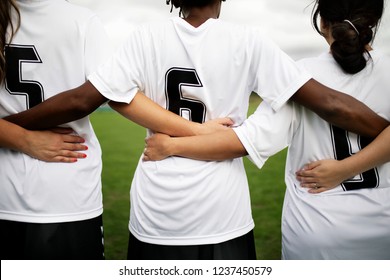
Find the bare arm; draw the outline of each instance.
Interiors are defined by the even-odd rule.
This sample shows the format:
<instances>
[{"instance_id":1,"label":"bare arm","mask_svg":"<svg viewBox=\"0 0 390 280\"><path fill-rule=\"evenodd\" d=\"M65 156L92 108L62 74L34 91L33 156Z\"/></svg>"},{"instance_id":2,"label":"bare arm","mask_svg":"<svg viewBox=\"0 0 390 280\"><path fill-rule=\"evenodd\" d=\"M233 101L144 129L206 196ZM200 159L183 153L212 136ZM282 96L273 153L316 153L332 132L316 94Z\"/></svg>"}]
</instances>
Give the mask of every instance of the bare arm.
<instances>
[{"instance_id":1,"label":"bare arm","mask_svg":"<svg viewBox=\"0 0 390 280\"><path fill-rule=\"evenodd\" d=\"M299 181L301 181L303 187L310 188L310 193L319 193L334 188L342 182L354 176L384 163L390 161L390 127L387 127L375 140L366 147L357 153L340 161L334 160L323 160L311 163L306 166L301 170L297 172L297 177Z\"/></svg>"},{"instance_id":2,"label":"bare arm","mask_svg":"<svg viewBox=\"0 0 390 280\"><path fill-rule=\"evenodd\" d=\"M388 121L378 115L361 102L346 94L328 88L314 80L310 80L293 95L291 100L315 112L322 118L332 124L344 129L364 136L375 137L384 129L389 125Z\"/></svg>"},{"instance_id":3,"label":"bare arm","mask_svg":"<svg viewBox=\"0 0 390 280\"><path fill-rule=\"evenodd\" d=\"M50 98L29 110L8 117L5 119L28 129L45 129L54 127L58 125L79 119L88 115L108 100L88 81L79 87L59 94ZM110 102L111 107L136 123L156 131L160 131L171 135L180 136L202 134L209 133L222 128L219 124L232 125L231 119L221 119L217 122L209 123L206 125L202 125L190 122L164 109L152 101L141 93L138 92L130 104Z\"/></svg>"},{"instance_id":4,"label":"bare arm","mask_svg":"<svg viewBox=\"0 0 390 280\"><path fill-rule=\"evenodd\" d=\"M390 123L376 114L364 104L350 96L333 90L322 85L314 80L311 80L299 89L291 99L300 104L315 112L323 119L344 129L359 133L363 135L376 136ZM173 155L188 157L196 159L209 160L221 160L246 155L246 151L233 131L228 132L223 132L203 137L196 137L184 139L178 138L165 138L162 136L154 136L147 140L146 153L145 160L158 160ZM160 141L164 143L157 143Z\"/></svg>"},{"instance_id":5,"label":"bare arm","mask_svg":"<svg viewBox=\"0 0 390 280\"><path fill-rule=\"evenodd\" d=\"M10 116L5 119L21 126L25 128L34 130L51 128L61 124L76 120L86 116L90 114L107 100L104 96L100 94L98 90L88 81L79 87L59 94L48 99L44 102L26 111Z\"/></svg>"},{"instance_id":6,"label":"bare arm","mask_svg":"<svg viewBox=\"0 0 390 280\"><path fill-rule=\"evenodd\" d=\"M211 133L220 130L224 130L224 126L229 126L233 124L231 120L227 118L223 118L201 124L189 121L171 112L164 109L143 94L138 92L130 104L120 103L111 101L109 104L112 108L128 119L142 126L150 129L154 131L174 136L191 136Z\"/></svg>"},{"instance_id":7,"label":"bare arm","mask_svg":"<svg viewBox=\"0 0 390 280\"><path fill-rule=\"evenodd\" d=\"M179 137L175 138L162 134L156 134L146 139L146 145L144 153L144 161L161 160L170 156L179 156L201 160L222 160L245 156L248 154L233 129L229 129L211 134L188 137Z\"/></svg>"},{"instance_id":8,"label":"bare arm","mask_svg":"<svg viewBox=\"0 0 390 280\"><path fill-rule=\"evenodd\" d=\"M84 139L78 136L70 135L70 130L64 130L60 133L56 133L49 131L28 131L16 125L0 119L0 131L2 132L0 135L0 147L8 148L14 150L30 155L30 156L44 161L53 162L76 162L78 158L85 158L86 155L76 151L83 151L87 149L87 147L81 143L84 143Z\"/></svg>"}]
</instances>

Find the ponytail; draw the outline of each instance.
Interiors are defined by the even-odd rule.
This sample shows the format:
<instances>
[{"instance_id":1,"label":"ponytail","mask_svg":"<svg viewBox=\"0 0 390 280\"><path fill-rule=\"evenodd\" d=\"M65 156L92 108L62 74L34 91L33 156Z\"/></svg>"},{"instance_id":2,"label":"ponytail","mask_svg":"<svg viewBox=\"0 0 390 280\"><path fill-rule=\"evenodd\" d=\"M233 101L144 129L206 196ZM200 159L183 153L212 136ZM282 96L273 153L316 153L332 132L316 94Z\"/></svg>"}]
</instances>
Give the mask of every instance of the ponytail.
<instances>
[{"instance_id":1,"label":"ponytail","mask_svg":"<svg viewBox=\"0 0 390 280\"><path fill-rule=\"evenodd\" d=\"M364 25L358 25L358 20L353 23L347 19L342 22L333 24L332 27L332 34L334 41L331 47L331 52L334 58L345 72L350 74L354 74L359 72L367 66L367 58L370 58L370 54L365 47L373 40L373 31L369 28L362 29Z\"/></svg>"},{"instance_id":2,"label":"ponytail","mask_svg":"<svg viewBox=\"0 0 390 280\"><path fill-rule=\"evenodd\" d=\"M373 41L383 13L384 7L384 0L315 0L312 16L312 21L313 25L319 34L323 35L318 25L318 18L320 17L326 25L330 27L334 41L331 46L331 52L334 58L340 66L346 73L353 74L357 73L366 67L368 59L372 59L366 47Z\"/></svg>"}]
</instances>

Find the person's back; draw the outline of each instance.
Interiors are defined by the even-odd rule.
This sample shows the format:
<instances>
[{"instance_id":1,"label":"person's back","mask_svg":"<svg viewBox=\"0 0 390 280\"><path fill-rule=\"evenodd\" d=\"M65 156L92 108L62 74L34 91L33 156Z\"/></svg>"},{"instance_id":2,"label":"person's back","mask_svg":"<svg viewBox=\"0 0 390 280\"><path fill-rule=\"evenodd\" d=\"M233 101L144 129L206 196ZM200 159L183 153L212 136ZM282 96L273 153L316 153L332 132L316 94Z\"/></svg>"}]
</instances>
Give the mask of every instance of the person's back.
<instances>
[{"instance_id":1,"label":"person's back","mask_svg":"<svg viewBox=\"0 0 390 280\"><path fill-rule=\"evenodd\" d=\"M365 147L371 140L335 127L324 121L310 111L298 106L292 105L295 119L300 120L295 124L296 130L290 146L286 166L286 183L288 187L286 192L282 226L283 240L283 254L286 259L385 259L390 257L388 249L390 245L388 226L390 222L390 207L388 203L390 196L390 164L388 163L352 178L334 189L317 195L308 194L306 189L300 187L300 183L296 179L294 171L298 170L307 163L320 159L332 158L341 159L349 156ZM389 99L388 90L390 86L390 80L384 76L390 68L390 58L377 51L370 51L372 59L368 64L365 69L354 75L345 74L329 53L313 59L306 59L301 62L313 75L315 79L331 87L351 93L354 97L363 102L386 119L390 119L390 104L384 101Z\"/></svg>"},{"instance_id":2,"label":"person's back","mask_svg":"<svg viewBox=\"0 0 390 280\"><path fill-rule=\"evenodd\" d=\"M97 75L89 77L90 81L108 98L115 101L128 102L138 89L142 91L154 101L167 109L193 121L202 122L219 117L229 116L238 125L246 119L250 93L257 92L276 109L282 106L290 97L310 76L297 68L291 59L272 43L265 39L256 28L234 25L215 18L210 18L195 28L187 20L177 17L169 20L141 26L132 35L116 56L114 61L100 68ZM131 187L131 204L130 231L138 239L144 242L165 245L192 245L220 243L247 234L254 226L252 218L248 185L242 159L217 162L206 162L176 157L172 157L165 160L151 163L140 160ZM115 87L112 81L116 81Z\"/></svg>"},{"instance_id":3,"label":"person's back","mask_svg":"<svg viewBox=\"0 0 390 280\"><path fill-rule=\"evenodd\" d=\"M57 93L76 86L86 81L86 78L108 54L107 41L101 24L97 17L89 11L62 0L36 0L31 1L16 1L20 11L21 24L12 41L5 49L7 68L6 81L0 89L0 118L29 109ZM5 149L0 149L0 176L1 180L0 219L28 223L58 223L91 219L102 214L101 174L102 163L100 146L88 118L86 118L67 124L79 135L83 136L89 149L86 153L88 158L73 165L58 163L48 163L36 160L26 155ZM27 258L34 258L39 256L23 256Z\"/></svg>"},{"instance_id":4,"label":"person's back","mask_svg":"<svg viewBox=\"0 0 390 280\"><path fill-rule=\"evenodd\" d=\"M390 206L388 202L390 198L390 165L386 164L355 177L335 189L314 195L300 185L295 173L310 162L321 159L334 158L341 159L347 157L368 145L370 139L345 131L330 124L311 111L294 103L289 104L276 112L265 103L261 103L257 111L241 126L234 130L255 164L261 168L268 157L287 147L288 151L285 172L286 190L282 218L282 258L287 259L389 259L390 235ZM373 37L373 31L377 26L383 11L383 0L364 1L354 0L340 0L336 1L316 0L313 22L319 33L327 40L331 50L316 58L304 59L298 63L313 75L314 79L332 88L348 93L368 106L386 119L390 120L390 104L383 100L388 100L390 83L386 75L390 66L390 58L371 48L370 44ZM317 26L321 14L321 29Z\"/></svg>"},{"instance_id":5,"label":"person's back","mask_svg":"<svg viewBox=\"0 0 390 280\"><path fill-rule=\"evenodd\" d=\"M267 48L260 35L250 28L239 27L217 20L211 19L196 29L181 18L174 18L165 26L161 24L153 30L150 38L162 44L142 43L146 47L154 46L145 53L156 53L155 57L147 57L145 62L147 70L145 80L159 82L145 84L145 94L164 107L194 121L202 122L219 117L229 116L236 124L240 124L246 117L250 94L254 91L259 92L259 80L266 80L258 76L258 63L262 63L262 75L277 75L277 64L266 66L259 54L272 57L271 48ZM242 159L219 162L206 162L177 157L171 157L165 160L153 163L140 161L133 180L131 197L132 213L130 219L131 230L142 240L150 242L176 245L191 244L216 243L242 235L253 227L248 187ZM143 221L153 221L157 223L149 230L143 231L148 227ZM162 88L166 88L166 97L161 94ZM154 197L151 202L147 197ZM263 44L265 50L260 50Z\"/></svg>"},{"instance_id":6,"label":"person's back","mask_svg":"<svg viewBox=\"0 0 390 280\"><path fill-rule=\"evenodd\" d=\"M388 202L390 198L390 164L388 163L363 173L344 182L334 189L317 195L308 194L306 189L301 188L293 172L302 168L306 163L321 159L333 158L341 160L364 148L372 140L346 131L329 124L310 111L294 104L292 110L296 123L293 137L289 149L286 166L286 180L287 188L282 222L283 242L283 257L287 259L389 259L390 235L390 206ZM319 1L319 10L322 16L321 31L331 46L332 51L315 58L301 60L300 64L310 72L316 80L333 88L350 94L388 120L390 119L390 104L385 101L389 99L390 80L385 76L390 68L390 58L379 51L373 49L368 45L372 37L367 29L374 27L383 10L383 1L367 2L346 0L345 7L350 9L351 20L343 18L342 9L332 4ZM358 38L365 46L347 56L346 49L353 50L354 38ZM330 14L337 14L340 19L330 19ZM364 13L359 12L365 4ZM364 47L370 52L364 52ZM325 6L329 12L325 12Z\"/></svg>"}]
</instances>

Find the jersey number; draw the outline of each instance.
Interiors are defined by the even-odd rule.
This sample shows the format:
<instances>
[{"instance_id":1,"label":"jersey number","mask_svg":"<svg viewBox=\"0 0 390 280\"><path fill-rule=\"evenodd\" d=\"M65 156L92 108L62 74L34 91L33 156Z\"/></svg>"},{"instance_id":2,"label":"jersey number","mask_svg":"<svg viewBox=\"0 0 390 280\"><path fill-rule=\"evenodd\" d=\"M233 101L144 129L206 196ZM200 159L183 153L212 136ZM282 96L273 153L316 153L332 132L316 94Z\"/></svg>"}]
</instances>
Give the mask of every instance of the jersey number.
<instances>
[{"instance_id":1,"label":"jersey number","mask_svg":"<svg viewBox=\"0 0 390 280\"><path fill-rule=\"evenodd\" d=\"M352 143L348 132L340 128L331 125L331 132L333 140L333 144L335 153L335 157L337 160L341 160L352 155L353 154L352 147ZM374 188L378 187L379 183L379 178L377 168L374 168L363 173L353 178L343 182L342 185L343 189L347 191L360 189L365 188ZM357 144L359 149L360 150L367 146L371 141L371 139L362 136L358 136Z\"/></svg>"},{"instance_id":2,"label":"jersey number","mask_svg":"<svg viewBox=\"0 0 390 280\"><path fill-rule=\"evenodd\" d=\"M26 105L27 109L31 108L37 105L43 101L43 87L39 82L35 81L27 80L23 80L22 75L22 67L24 63L42 63L42 62L34 46L18 45L7 45L5 48L6 63L7 67L6 76L6 88L9 93L13 95L21 95L26 97Z\"/></svg>"},{"instance_id":3,"label":"jersey number","mask_svg":"<svg viewBox=\"0 0 390 280\"><path fill-rule=\"evenodd\" d=\"M196 70L192 69L176 68L171 68L166 75L166 87L167 109L172 112L183 117L186 113L190 121L201 123L205 121L206 108L205 104L198 100L187 98L183 96L182 88L183 86L196 87L203 87L203 86L197 74Z\"/></svg>"}]
</instances>

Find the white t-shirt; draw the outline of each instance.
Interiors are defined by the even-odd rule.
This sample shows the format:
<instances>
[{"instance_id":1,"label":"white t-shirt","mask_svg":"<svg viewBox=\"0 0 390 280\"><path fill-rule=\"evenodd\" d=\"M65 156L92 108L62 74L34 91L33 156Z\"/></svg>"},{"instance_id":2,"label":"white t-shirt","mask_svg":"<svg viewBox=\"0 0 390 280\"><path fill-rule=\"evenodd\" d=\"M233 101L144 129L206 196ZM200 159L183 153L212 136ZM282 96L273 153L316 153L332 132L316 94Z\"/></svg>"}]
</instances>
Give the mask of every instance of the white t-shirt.
<instances>
[{"instance_id":1,"label":"white t-shirt","mask_svg":"<svg viewBox=\"0 0 390 280\"><path fill-rule=\"evenodd\" d=\"M229 116L237 124L241 124L246 118L250 94L253 90L278 110L311 76L298 68L292 60L272 43L267 40L254 28L234 25L220 20L211 19L196 29L179 17L173 19L141 26L133 33L116 56L89 78L96 88L109 99L121 102L130 102L139 89L155 102L172 111L194 121L202 122L219 117ZM242 159L213 162L199 161L177 157L171 157L165 160L156 162L144 162L140 160L132 182L131 195L130 231L140 240L149 243L171 245L209 244L222 242L245 234L253 228L253 223L248 186Z\"/></svg>"},{"instance_id":2,"label":"white t-shirt","mask_svg":"<svg viewBox=\"0 0 390 280\"><path fill-rule=\"evenodd\" d=\"M0 90L0 117L21 112L60 92L76 87L85 82L87 77L108 54L108 41L102 25L96 15L85 9L61 0L39 0L21 1L16 1L20 8L21 18L21 26L13 40L6 50L8 65L9 77L6 84L2 84ZM102 166L100 146L88 118L85 118L68 124L75 132L86 139L86 145L90 148L86 152L87 158L72 164L43 162L17 152L0 148L0 219L28 222L44 223L73 221L94 218L102 213L101 175Z\"/></svg>"},{"instance_id":3,"label":"white t-shirt","mask_svg":"<svg viewBox=\"0 0 390 280\"><path fill-rule=\"evenodd\" d=\"M306 189L301 188L294 173L308 163L316 160L333 158L341 159L358 151L368 143L367 139L334 127L320 118L313 112L293 103L289 104L276 113L264 103L243 125L235 130L254 163L260 168L269 157L289 145L285 174L287 188L284 202L282 222L282 240L283 258L288 259L390 259L390 164L388 163L353 178L334 189L317 195L309 194ZM354 75L346 75L328 52L317 58L303 60L299 63L312 73L315 79L332 88L350 94L367 105L386 119L390 120L390 81L387 76L390 68L390 58L376 51L371 51L372 59L364 70Z\"/></svg>"}]
</instances>

